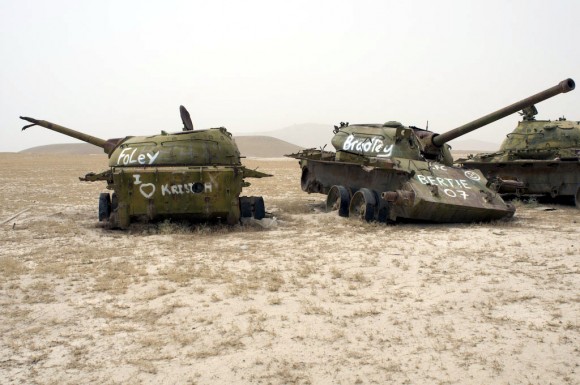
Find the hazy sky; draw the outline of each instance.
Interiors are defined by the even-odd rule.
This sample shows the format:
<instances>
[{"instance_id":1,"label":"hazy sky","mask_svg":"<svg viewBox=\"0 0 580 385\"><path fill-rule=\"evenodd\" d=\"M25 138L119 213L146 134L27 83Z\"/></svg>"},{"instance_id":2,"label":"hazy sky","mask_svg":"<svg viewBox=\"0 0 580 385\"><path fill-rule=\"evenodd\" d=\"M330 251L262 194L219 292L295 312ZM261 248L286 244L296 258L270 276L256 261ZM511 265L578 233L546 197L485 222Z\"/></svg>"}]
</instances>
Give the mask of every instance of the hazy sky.
<instances>
[{"instance_id":1,"label":"hazy sky","mask_svg":"<svg viewBox=\"0 0 580 385\"><path fill-rule=\"evenodd\" d=\"M429 126L434 131L443 132L554 85L568 76L580 82L580 0L394 1L273 1L124 1L0 0L0 151L18 151L32 146L76 141L37 126L21 133L21 115L47 120L103 138L156 134L161 130L180 131L179 104L188 107L196 128L224 126L235 134L280 129L293 124L312 123L334 124L341 121L364 123L397 120L407 125ZM541 118L555 119L563 115L580 121L580 89L538 104ZM499 142L515 125L519 115L514 115L470 134L469 138Z\"/></svg>"}]
</instances>

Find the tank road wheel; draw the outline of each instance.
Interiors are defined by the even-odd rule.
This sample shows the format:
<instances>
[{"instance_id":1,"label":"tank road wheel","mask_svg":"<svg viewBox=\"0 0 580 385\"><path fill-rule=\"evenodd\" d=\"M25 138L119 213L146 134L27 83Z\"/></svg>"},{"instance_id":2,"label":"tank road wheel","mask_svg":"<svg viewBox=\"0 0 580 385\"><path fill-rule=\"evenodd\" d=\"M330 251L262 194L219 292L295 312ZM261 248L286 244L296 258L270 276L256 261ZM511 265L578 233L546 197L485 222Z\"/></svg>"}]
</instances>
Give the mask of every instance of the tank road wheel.
<instances>
[{"instance_id":1,"label":"tank road wheel","mask_svg":"<svg viewBox=\"0 0 580 385\"><path fill-rule=\"evenodd\" d=\"M99 204L98 215L99 221L103 221L108 220L111 213L111 201L110 194L108 193L101 193L99 197Z\"/></svg>"},{"instance_id":2,"label":"tank road wheel","mask_svg":"<svg viewBox=\"0 0 580 385\"><path fill-rule=\"evenodd\" d=\"M250 197L244 196L239 198L240 212L241 218L247 218L252 217L258 220L264 219L265 215L265 206L263 198L260 196L254 196Z\"/></svg>"},{"instance_id":3,"label":"tank road wheel","mask_svg":"<svg viewBox=\"0 0 580 385\"><path fill-rule=\"evenodd\" d=\"M344 186L332 186L328 193L326 203L326 211L329 212L338 210L338 215L342 217L348 217L349 213L350 193Z\"/></svg>"},{"instance_id":4,"label":"tank road wheel","mask_svg":"<svg viewBox=\"0 0 580 385\"><path fill-rule=\"evenodd\" d=\"M252 209L253 217L258 220L262 220L265 216L265 206L264 202L263 197L259 196L253 196L255 197L251 197Z\"/></svg>"},{"instance_id":5,"label":"tank road wheel","mask_svg":"<svg viewBox=\"0 0 580 385\"><path fill-rule=\"evenodd\" d=\"M240 209L241 217L243 218L247 218L252 216L252 203L249 197L244 196L239 198L240 205Z\"/></svg>"},{"instance_id":6,"label":"tank road wheel","mask_svg":"<svg viewBox=\"0 0 580 385\"><path fill-rule=\"evenodd\" d=\"M366 188L362 188L354 194L351 200L349 208L349 212L351 217L358 218L368 222L373 220L375 216L375 210L377 201L374 192Z\"/></svg>"}]
</instances>

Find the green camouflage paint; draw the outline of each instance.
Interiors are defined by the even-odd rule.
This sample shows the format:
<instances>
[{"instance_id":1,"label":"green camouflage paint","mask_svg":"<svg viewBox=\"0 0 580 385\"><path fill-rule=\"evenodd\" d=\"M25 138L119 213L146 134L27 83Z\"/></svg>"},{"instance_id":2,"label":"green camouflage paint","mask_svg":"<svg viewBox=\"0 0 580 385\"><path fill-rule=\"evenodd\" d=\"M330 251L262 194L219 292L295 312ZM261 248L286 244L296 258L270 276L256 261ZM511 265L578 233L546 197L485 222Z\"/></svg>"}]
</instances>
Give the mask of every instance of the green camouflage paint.
<instances>
[{"instance_id":1,"label":"green camouflage paint","mask_svg":"<svg viewBox=\"0 0 580 385\"><path fill-rule=\"evenodd\" d=\"M533 115L525 115L524 120L518 123L517 127L508 135L497 152L471 155L466 159L458 159L458 163L466 167L480 169L487 177L496 179L500 193L522 196L539 195L553 198L562 197L573 202L580 209L580 122L567 120L563 118L555 121L543 120L535 120Z\"/></svg>"},{"instance_id":2,"label":"green camouflage paint","mask_svg":"<svg viewBox=\"0 0 580 385\"><path fill-rule=\"evenodd\" d=\"M365 220L394 221L402 219L442 222L467 222L484 221L512 217L515 210L513 206L505 203L496 190L497 184L484 176L480 171L454 166L447 142L555 95L573 90L575 86L573 79L566 79L557 85L440 135L430 131L411 126L407 127L396 121L390 121L383 124L363 124L351 125L343 123L335 127L332 143L337 152L310 149L286 156L298 159L302 170L301 187L305 192L327 194L327 210L337 210L341 216L357 216Z\"/></svg>"},{"instance_id":3,"label":"green camouflage paint","mask_svg":"<svg viewBox=\"0 0 580 385\"><path fill-rule=\"evenodd\" d=\"M224 127L201 130L192 130L192 123L186 124L190 128L181 132L147 136L131 136L120 139L104 140L45 121L20 117L34 124L26 126L39 125L103 148L109 157L109 170L98 174L90 173L80 180L89 181L106 181L108 189L113 191L112 197L107 193L100 194L99 217L113 228L127 228L134 219L156 220L166 218L181 218L205 221L219 218L232 225L241 219L240 200L246 200L248 204L259 200L240 196L242 188L249 185L243 178L262 178L270 175L246 168L242 165L239 150L230 133Z\"/></svg>"}]
</instances>

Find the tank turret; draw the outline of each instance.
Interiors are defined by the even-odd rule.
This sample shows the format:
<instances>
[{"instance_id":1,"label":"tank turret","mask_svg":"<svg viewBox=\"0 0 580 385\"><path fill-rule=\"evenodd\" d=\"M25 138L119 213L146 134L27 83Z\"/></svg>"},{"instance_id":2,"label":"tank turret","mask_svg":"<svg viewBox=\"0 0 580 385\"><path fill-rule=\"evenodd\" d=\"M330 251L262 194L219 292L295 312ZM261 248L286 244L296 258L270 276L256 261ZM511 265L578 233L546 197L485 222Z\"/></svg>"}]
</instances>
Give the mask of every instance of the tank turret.
<instances>
[{"instance_id":1,"label":"tank turret","mask_svg":"<svg viewBox=\"0 0 580 385\"><path fill-rule=\"evenodd\" d=\"M436 160L446 165L452 165L453 161L447 142L452 140L530 106L559 94L571 91L576 87L573 79L566 79L555 86L468 123L442 134L439 134L412 126L407 127L396 121L390 121L383 124L356 124L342 123L333 130L335 134L331 142L335 148L339 159L346 160L355 156L386 158L394 157L417 160Z\"/></svg>"},{"instance_id":2,"label":"tank turret","mask_svg":"<svg viewBox=\"0 0 580 385\"><path fill-rule=\"evenodd\" d=\"M521 114L523 118L514 130L506 136L498 151L491 153L483 153L471 155L466 159L458 159L457 163L466 167L479 169L489 178L494 179L500 193L519 196L558 198L559 201L572 202L580 209L580 121L573 121L562 118L553 121L547 120L536 120L537 109L532 106L523 110Z\"/></svg>"},{"instance_id":3,"label":"tank turret","mask_svg":"<svg viewBox=\"0 0 580 385\"><path fill-rule=\"evenodd\" d=\"M189 112L181 105L180 112L184 126L182 132L170 133L163 131L159 135L137 136L105 140L46 121L27 117L20 118L33 124L25 126L23 130L36 125L44 127L102 148L109 158L109 169L99 174L90 173L80 180L89 181L107 180L107 188L114 193L101 193L99 203L99 220L107 222L109 227L127 228L132 220L141 217L150 220L169 218L181 218L201 220L221 219L231 224L237 223L241 217L263 218L266 213L262 197L239 197L243 187L250 185L243 178L259 178L271 175L248 169L243 166L238 148L230 133L223 127L194 131Z\"/></svg>"},{"instance_id":4,"label":"tank turret","mask_svg":"<svg viewBox=\"0 0 580 385\"><path fill-rule=\"evenodd\" d=\"M348 159L350 154L357 156L383 158L389 158L394 157L419 160L423 159L421 153L421 135L423 132L433 134L429 131L420 129L416 127L407 127L396 121L389 121L383 124L355 124L343 123L339 126L335 126L334 135L331 141L337 152L338 159Z\"/></svg>"},{"instance_id":5,"label":"tank turret","mask_svg":"<svg viewBox=\"0 0 580 385\"><path fill-rule=\"evenodd\" d=\"M573 121L562 118L553 121L547 120L537 120L533 117L524 116L524 118L511 133L506 136L499 149L499 152L503 153L506 159L529 159L548 160L559 159L578 158L580 151L580 121Z\"/></svg>"},{"instance_id":6,"label":"tank turret","mask_svg":"<svg viewBox=\"0 0 580 385\"><path fill-rule=\"evenodd\" d=\"M484 116L440 135L434 135L431 139L432 145L439 147L448 142L472 131L508 116L518 111L534 105L540 102L562 93L566 93L575 89L575 83L571 77L562 81L558 84L543 91Z\"/></svg>"},{"instance_id":7,"label":"tank turret","mask_svg":"<svg viewBox=\"0 0 580 385\"><path fill-rule=\"evenodd\" d=\"M327 194L327 209L337 209L342 216L356 216L367 220L394 221L398 218L442 222L467 222L498 219L512 216L515 210L512 205L506 204L481 172L453 166L453 160L447 142L555 95L573 90L575 86L573 79L566 79L555 86L442 134L392 121L381 124L356 124L342 123L334 128L332 143L337 152L311 149L287 156L299 159L302 170L301 186L304 191Z\"/></svg>"}]
</instances>

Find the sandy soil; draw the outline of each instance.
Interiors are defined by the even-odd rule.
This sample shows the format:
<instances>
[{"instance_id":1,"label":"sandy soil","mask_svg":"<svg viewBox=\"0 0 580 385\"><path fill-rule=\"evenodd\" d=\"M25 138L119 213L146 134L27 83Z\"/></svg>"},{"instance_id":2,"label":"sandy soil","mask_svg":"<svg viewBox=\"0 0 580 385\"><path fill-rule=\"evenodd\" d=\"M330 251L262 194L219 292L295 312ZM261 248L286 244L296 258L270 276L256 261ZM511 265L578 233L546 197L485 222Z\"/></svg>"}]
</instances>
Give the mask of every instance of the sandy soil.
<instances>
[{"instance_id":1,"label":"sandy soil","mask_svg":"<svg viewBox=\"0 0 580 385\"><path fill-rule=\"evenodd\" d=\"M105 156L67 156L0 153L0 303L0 382L4 384L233 384L580 384L580 224L580 211L572 207L518 203L515 218L505 222L447 225L405 224L396 226L364 223L321 212L324 196L304 194L299 187L299 170L296 160L245 160L248 165L275 174L275 178L254 180L246 195L264 195L268 211L277 219L266 221L270 228L252 224L230 228L222 225L191 225L179 223L137 224L126 232L105 230L96 224L98 196L105 184L78 182L78 176L107 169Z\"/></svg>"}]
</instances>

